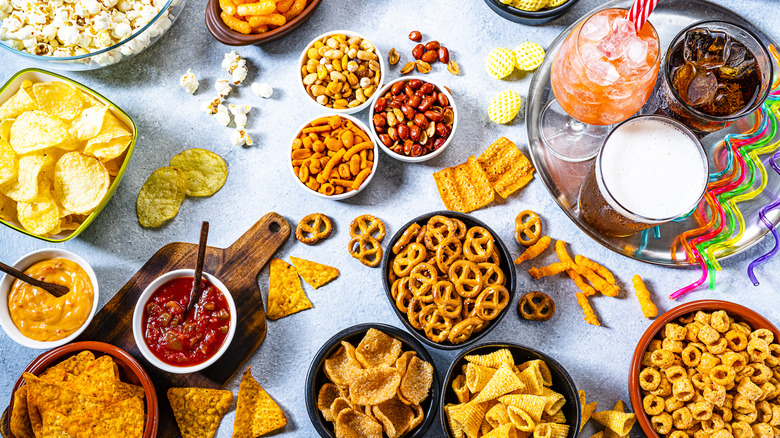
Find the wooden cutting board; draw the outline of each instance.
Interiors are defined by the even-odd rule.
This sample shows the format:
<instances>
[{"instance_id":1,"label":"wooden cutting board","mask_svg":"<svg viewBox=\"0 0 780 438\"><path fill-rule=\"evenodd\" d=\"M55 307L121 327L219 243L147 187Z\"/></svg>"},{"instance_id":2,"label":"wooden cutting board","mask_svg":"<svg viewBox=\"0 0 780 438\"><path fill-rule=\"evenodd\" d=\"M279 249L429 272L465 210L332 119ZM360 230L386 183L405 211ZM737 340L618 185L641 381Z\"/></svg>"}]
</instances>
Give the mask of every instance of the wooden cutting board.
<instances>
[{"instance_id":1,"label":"wooden cutting board","mask_svg":"<svg viewBox=\"0 0 780 438\"><path fill-rule=\"evenodd\" d=\"M233 244L225 249L208 247L205 258L204 270L220 279L230 291L235 302L238 315L238 322L235 335L230 346L221 359L201 372L189 374L171 374L158 369L145 360L135 344L132 328L133 311L139 297L147 285L162 274L175 269L195 268L197 253L197 244L176 242L168 244L156 252L136 274L131 278L94 318L88 327L77 340L81 341L90 340L106 342L125 350L141 363L154 383L159 401L159 419L158 438L174 438L180 435L167 399L167 390L171 387L190 387L219 388L223 387L262 343L267 332L265 312L258 283L259 272L290 235L290 226L284 218L276 213L267 213ZM3 429L8 424L3 420Z\"/></svg>"}]
</instances>

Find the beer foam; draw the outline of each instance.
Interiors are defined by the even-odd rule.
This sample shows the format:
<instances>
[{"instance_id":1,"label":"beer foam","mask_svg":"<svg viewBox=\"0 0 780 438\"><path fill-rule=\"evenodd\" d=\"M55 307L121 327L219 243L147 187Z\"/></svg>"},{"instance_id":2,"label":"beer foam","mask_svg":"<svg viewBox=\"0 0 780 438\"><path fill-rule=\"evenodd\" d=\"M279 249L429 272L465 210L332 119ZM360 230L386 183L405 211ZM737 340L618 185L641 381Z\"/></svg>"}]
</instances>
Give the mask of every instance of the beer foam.
<instances>
[{"instance_id":1,"label":"beer foam","mask_svg":"<svg viewBox=\"0 0 780 438\"><path fill-rule=\"evenodd\" d=\"M708 178L707 163L702 158L699 145L678 127L662 120L650 118L638 118L619 127L610 135L601 152L601 169L604 186L620 206L612 205L620 211L624 210L644 218L661 220L681 216L690 211L703 192Z\"/></svg>"}]
</instances>

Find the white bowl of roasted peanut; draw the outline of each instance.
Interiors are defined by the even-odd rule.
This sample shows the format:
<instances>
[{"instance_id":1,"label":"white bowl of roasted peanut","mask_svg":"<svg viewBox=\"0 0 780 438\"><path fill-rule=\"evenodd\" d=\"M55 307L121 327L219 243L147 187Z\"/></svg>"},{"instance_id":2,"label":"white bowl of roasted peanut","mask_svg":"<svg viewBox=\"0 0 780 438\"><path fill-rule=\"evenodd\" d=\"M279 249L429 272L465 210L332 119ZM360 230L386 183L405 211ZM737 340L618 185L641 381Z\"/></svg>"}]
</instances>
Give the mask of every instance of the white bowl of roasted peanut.
<instances>
[{"instance_id":1,"label":"white bowl of roasted peanut","mask_svg":"<svg viewBox=\"0 0 780 438\"><path fill-rule=\"evenodd\" d=\"M358 33L345 30L335 30L320 35L308 44L301 55L298 73L301 79L301 88L309 100L322 107L326 107L338 114L353 114L367 107L381 83L385 69L383 57L373 43Z\"/></svg>"},{"instance_id":2,"label":"white bowl of roasted peanut","mask_svg":"<svg viewBox=\"0 0 780 438\"><path fill-rule=\"evenodd\" d=\"M320 197L333 200L345 199L355 195L364 189L370 182L376 172L379 152L377 142L365 124L352 116L341 114L333 114L315 118L307 122L297 130L292 142L290 163L289 167L297 183L306 190Z\"/></svg>"}]
</instances>

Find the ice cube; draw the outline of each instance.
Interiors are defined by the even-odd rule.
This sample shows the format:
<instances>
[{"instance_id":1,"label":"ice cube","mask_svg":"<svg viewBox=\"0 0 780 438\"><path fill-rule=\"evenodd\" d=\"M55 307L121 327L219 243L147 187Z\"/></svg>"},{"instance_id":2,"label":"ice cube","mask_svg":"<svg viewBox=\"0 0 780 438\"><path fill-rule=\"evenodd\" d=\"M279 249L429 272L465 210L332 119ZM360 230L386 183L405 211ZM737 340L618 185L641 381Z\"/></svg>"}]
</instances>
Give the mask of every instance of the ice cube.
<instances>
[{"instance_id":1,"label":"ice cube","mask_svg":"<svg viewBox=\"0 0 780 438\"><path fill-rule=\"evenodd\" d=\"M624 54L627 44L631 38L637 37L634 25L632 22L621 17L616 17L612 23L611 28L611 32L596 45L600 51L610 60L614 60L620 58Z\"/></svg>"},{"instance_id":2,"label":"ice cube","mask_svg":"<svg viewBox=\"0 0 780 438\"><path fill-rule=\"evenodd\" d=\"M637 69L647 66L648 43L642 39L634 37L630 39L625 51L625 59L627 64L630 68Z\"/></svg>"},{"instance_id":3,"label":"ice cube","mask_svg":"<svg viewBox=\"0 0 780 438\"><path fill-rule=\"evenodd\" d=\"M718 82L716 77L711 71L697 68L695 74L690 83L687 90L687 98L688 103L694 106L703 105L712 101L718 89Z\"/></svg>"},{"instance_id":4,"label":"ice cube","mask_svg":"<svg viewBox=\"0 0 780 438\"><path fill-rule=\"evenodd\" d=\"M593 61L603 59L603 55L601 51L593 44L588 43L582 44L579 48L579 53L580 57L584 64L588 64Z\"/></svg>"},{"instance_id":5,"label":"ice cube","mask_svg":"<svg viewBox=\"0 0 780 438\"><path fill-rule=\"evenodd\" d=\"M622 17L616 17L612 23L612 35L619 41L626 41L630 38L635 37L637 34L635 26L633 22Z\"/></svg>"},{"instance_id":6,"label":"ice cube","mask_svg":"<svg viewBox=\"0 0 780 438\"><path fill-rule=\"evenodd\" d=\"M704 28L690 30L686 35L684 43L683 56L686 61L690 62L699 67L713 68L723 66L730 55L730 46L728 43L728 36L722 32L714 32Z\"/></svg>"},{"instance_id":7,"label":"ice cube","mask_svg":"<svg viewBox=\"0 0 780 438\"><path fill-rule=\"evenodd\" d=\"M749 53L743 44L733 41L729 43L730 49L730 53L725 65L720 67L719 68L719 72L722 77L730 79L738 79L751 72L756 65L756 61L750 52Z\"/></svg>"},{"instance_id":8,"label":"ice cube","mask_svg":"<svg viewBox=\"0 0 780 438\"><path fill-rule=\"evenodd\" d=\"M580 36L585 39L592 41L599 41L609 34L610 27L609 18L605 15L595 15L584 23L580 33Z\"/></svg>"},{"instance_id":9,"label":"ice cube","mask_svg":"<svg viewBox=\"0 0 780 438\"><path fill-rule=\"evenodd\" d=\"M586 73L589 79L599 85L606 86L613 84L620 78L620 76L617 70L611 63L603 61L594 61L586 65Z\"/></svg>"},{"instance_id":10,"label":"ice cube","mask_svg":"<svg viewBox=\"0 0 780 438\"><path fill-rule=\"evenodd\" d=\"M623 54L626 46L619 41L610 34L599 42L596 46L604 56L606 56L608 60L614 60L620 58Z\"/></svg>"}]
</instances>

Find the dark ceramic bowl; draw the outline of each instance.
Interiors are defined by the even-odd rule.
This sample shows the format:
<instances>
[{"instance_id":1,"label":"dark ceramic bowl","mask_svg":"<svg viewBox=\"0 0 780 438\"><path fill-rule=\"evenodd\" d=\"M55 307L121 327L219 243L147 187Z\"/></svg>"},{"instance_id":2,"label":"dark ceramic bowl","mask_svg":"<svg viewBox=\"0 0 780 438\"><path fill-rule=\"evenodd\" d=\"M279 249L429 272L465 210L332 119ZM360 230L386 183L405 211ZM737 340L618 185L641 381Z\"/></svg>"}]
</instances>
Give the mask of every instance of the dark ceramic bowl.
<instances>
[{"instance_id":1,"label":"dark ceramic bowl","mask_svg":"<svg viewBox=\"0 0 780 438\"><path fill-rule=\"evenodd\" d=\"M743 306L728 301L712 300L700 300L687 303L676 307L659 316L648 328L640 339L633 355L629 372L628 390L632 407L637 416L637 420L645 435L650 438L659 438L658 434L653 430L649 418L644 411L639 383L639 377L642 357L648 346L666 324L680 317L699 311L712 312L720 310L724 310L738 322L746 322L755 330L762 328L769 329L775 335L775 340L780 339L780 331L768 320L756 312Z\"/></svg>"},{"instance_id":2,"label":"dark ceramic bowl","mask_svg":"<svg viewBox=\"0 0 780 438\"><path fill-rule=\"evenodd\" d=\"M261 34L244 34L234 31L225 24L220 17L221 11L219 4L219 0L209 0L206 7L205 16L206 26L213 37L225 45L234 46L256 45L277 40L293 32L307 21L320 4L322 0L311 0L303 11L296 17L282 26Z\"/></svg>"},{"instance_id":3,"label":"dark ceramic bowl","mask_svg":"<svg viewBox=\"0 0 780 438\"><path fill-rule=\"evenodd\" d=\"M506 348L510 350L516 364L528 361L541 359L546 363L551 372L553 384L551 389L563 395L566 401L561 410L567 418L567 423L570 427L568 438L576 437L580 428L581 416L581 408L577 389L572 378L561 364L546 354L532 348L510 343L484 343L462 352L453 362L449 368L445 380L445 385L441 395L440 408L441 425L448 438L455 438L449 428L444 407L448 404L458 404L459 402L455 393L452 389L452 382L462 371L462 366L466 364L465 355L488 354L501 349Z\"/></svg>"},{"instance_id":4,"label":"dark ceramic bowl","mask_svg":"<svg viewBox=\"0 0 780 438\"><path fill-rule=\"evenodd\" d=\"M558 18L567 12L578 0L569 0L557 7L535 11L524 11L509 5L504 4L497 0L485 0L485 3L497 14L503 18L518 23L529 25L539 25L547 23Z\"/></svg>"},{"instance_id":5,"label":"dark ceramic bowl","mask_svg":"<svg viewBox=\"0 0 780 438\"><path fill-rule=\"evenodd\" d=\"M315 356L308 372L305 389L306 408L311 422L321 437L326 438L335 438L333 423L325 420L317 406L317 398L319 390L324 384L329 382L323 370L324 361L334 353L341 345L342 340L357 346L370 328L375 328L401 341L403 351L415 351L419 358L429 363L434 367L433 380L428 398L425 399L421 405L425 416L424 421L412 431L405 434L406 438L421 438L433 422L437 411L440 389L438 375L433 361L424 346L403 330L392 326L378 323L367 323L350 327L338 333L328 340L320 349Z\"/></svg>"},{"instance_id":6,"label":"dark ceramic bowl","mask_svg":"<svg viewBox=\"0 0 780 438\"><path fill-rule=\"evenodd\" d=\"M516 272L510 253L496 232L481 221L469 215L451 211L437 211L422 215L410 221L403 226L399 230L392 238L386 247L381 267L383 286L390 304L396 315L410 332L421 341L427 345L438 349L451 350L461 349L473 344L484 337L498 325L506 314L510 312L514 299L516 287ZM429 219L436 215L441 215L458 219L464 222L468 228L475 226L483 227L493 236L495 243L495 248L498 252L501 260L499 266L506 276L506 287L509 293L509 304L482 332L475 334L465 342L457 344L453 344L448 341L444 343L437 343L428 339L424 333L412 326L409 322L407 315L398 310L391 293L391 284L389 280L389 274L392 268L391 257L396 255L392 253L392 248L408 227L414 223L425 225Z\"/></svg>"},{"instance_id":7,"label":"dark ceramic bowl","mask_svg":"<svg viewBox=\"0 0 780 438\"><path fill-rule=\"evenodd\" d=\"M86 350L92 351L96 357L107 355L112 357L118 368L121 381L142 386L144 391L146 414L143 438L156 438L159 420L158 403L157 395L153 384L148 375L139 363L125 351L112 345L100 342L88 341L70 343L43 353L31 362L24 371L35 375L39 375L48 368L61 362L68 358ZM10 415L13 410L13 394L26 383L21 375L14 385L8 410L8 417L10 422ZM9 432L9 438L15 438L15 436Z\"/></svg>"}]
</instances>

